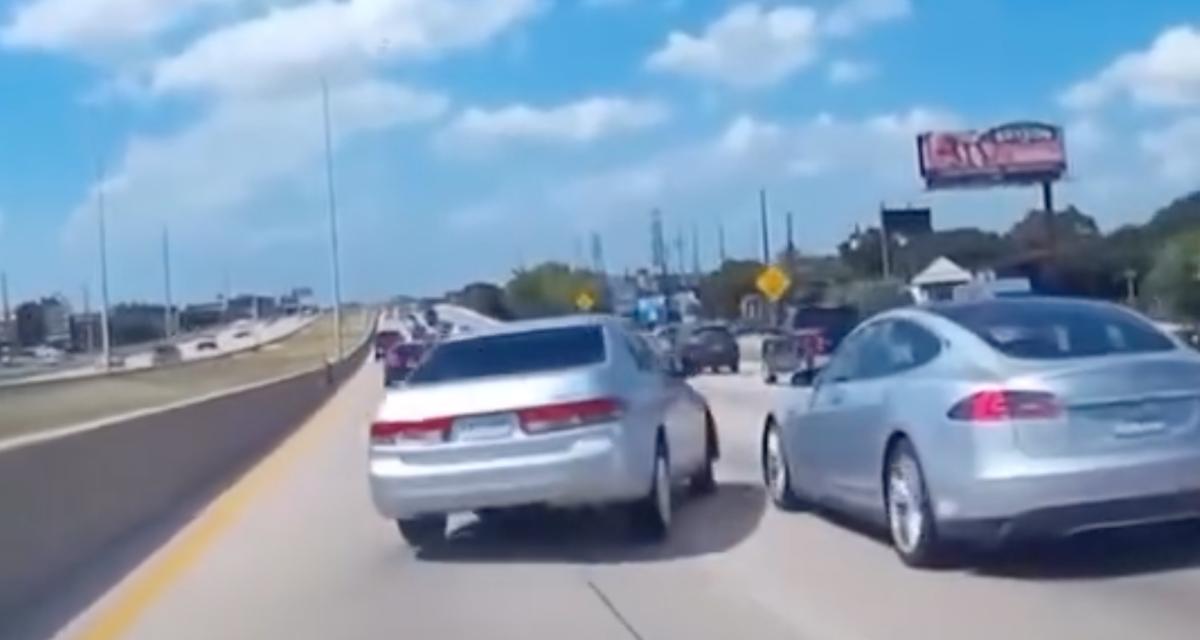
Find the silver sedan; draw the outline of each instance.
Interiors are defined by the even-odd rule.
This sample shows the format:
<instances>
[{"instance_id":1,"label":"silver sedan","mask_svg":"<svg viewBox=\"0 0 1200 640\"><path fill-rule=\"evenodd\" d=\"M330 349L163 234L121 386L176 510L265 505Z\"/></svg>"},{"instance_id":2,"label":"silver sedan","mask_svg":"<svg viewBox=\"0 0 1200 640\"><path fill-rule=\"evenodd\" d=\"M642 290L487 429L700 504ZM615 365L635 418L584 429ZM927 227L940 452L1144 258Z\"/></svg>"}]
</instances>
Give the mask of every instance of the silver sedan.
<instances>
[{"instance_id":1,"label":"silver sedan","mask_svg":"<svg viewBox=\"0 0 1200 640\"><path fill-rule=\"evenodd\" d=\"M772 499L784 509L814 502L885 526L902 561L917 567L937 562L947 542L998 543L1020 536L1064 536L1088 530L1200 517L1200 356L1136 313L1109 303L1027 297L894 310L862 324L844 341L812 390L787 390L765 421L762 443L764 478Z\"/></svg>"},{"instance_id":2,"label":"silver sedan","mask_svg":"<svg viewBox=\"0 0 1200 640\"><path fill-rule=\"evenodd\" d=\"M509 323L443 341L422 361L404 386L389 391L370 429L369 488L379 514L397 521L401 533L413 547L437 543L446 535L447 513L540 505L573 507L617 504L627 509L634 531L651 539L665 536L671 521L673 487L686 483L697 493L714 490L713 463L719 454L716 429L704 399L679 377L663 369L649 344L614 318L578 317L560 320Z\"/></svg>"}]
</instances>

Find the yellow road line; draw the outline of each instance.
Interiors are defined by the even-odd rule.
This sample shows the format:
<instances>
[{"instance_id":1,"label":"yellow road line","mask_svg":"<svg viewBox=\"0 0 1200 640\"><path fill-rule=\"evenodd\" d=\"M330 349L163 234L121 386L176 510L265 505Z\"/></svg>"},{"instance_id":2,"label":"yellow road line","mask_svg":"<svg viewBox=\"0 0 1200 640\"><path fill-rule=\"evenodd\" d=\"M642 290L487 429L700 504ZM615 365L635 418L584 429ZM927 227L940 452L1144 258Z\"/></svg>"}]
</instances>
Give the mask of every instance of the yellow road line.
<instances>
[{"instance_id":1,"label":"yellow road line","mask_svg":"<svg viewBox=\"0 0 1200 640\"><path fill-rule=\"evenodd\" d=\"M116 600L105 605L93 619L88 621L78 637L82 640L109 640L119 638L133 627L144 612L197 563L219 538L227 530L244 514L253 500L279 481L292 466L326 436L335 432L334 427L344 424L343 416L354 394L352 388L361 376L354 375L331 400L324 405L275 450L211 503L195 520L174 536L172 540L114 588Z\"/></svg>"}]
</instances>

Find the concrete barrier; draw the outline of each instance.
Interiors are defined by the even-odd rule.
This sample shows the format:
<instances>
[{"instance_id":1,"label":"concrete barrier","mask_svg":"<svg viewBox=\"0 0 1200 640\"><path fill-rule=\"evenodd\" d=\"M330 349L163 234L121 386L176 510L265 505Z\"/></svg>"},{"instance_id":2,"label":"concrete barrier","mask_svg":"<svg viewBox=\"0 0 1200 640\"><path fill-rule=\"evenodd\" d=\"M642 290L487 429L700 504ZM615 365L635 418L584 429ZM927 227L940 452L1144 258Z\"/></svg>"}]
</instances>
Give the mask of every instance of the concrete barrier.
<instances>
[{"instance_id":1,"label":"concrete barrier","mask_svg":"<svg viewBox=\"0 0 1200 640\"><path fill-rule=\"evenodd\" d=\"M209 497L268 452L334 393L338 385L360 367L372 343L368 338L343 362L159 410L116 419L65 435L0 450L0 621L41 598L108 547L185 504Z\"/></svg>"}]
</instances>

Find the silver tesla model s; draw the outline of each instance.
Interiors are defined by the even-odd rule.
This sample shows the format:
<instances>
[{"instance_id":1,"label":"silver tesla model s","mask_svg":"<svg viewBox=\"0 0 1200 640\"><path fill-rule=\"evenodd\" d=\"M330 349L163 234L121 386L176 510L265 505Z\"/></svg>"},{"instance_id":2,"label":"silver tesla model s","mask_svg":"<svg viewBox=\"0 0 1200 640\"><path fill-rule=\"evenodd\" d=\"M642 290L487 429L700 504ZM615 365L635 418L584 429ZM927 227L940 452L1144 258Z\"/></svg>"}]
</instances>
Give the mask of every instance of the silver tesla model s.
<instances>
[{"instance_id":1,"label":"silver tesla model s","mask_svg":"<svg viewBox=\"0 0 1200 640\"><path fill-rule=\"evenodd\" d=\"M948 542L1000 543L1018 536L1062 536L1087 530L1200 517L1200 356L1138 314L1117 305L1091 301L1029 297L916 307L886 312L860 325L842 344L811 390L785 391L765 421L761 448L765 482L774 503L787 509L812 502L886 525L901 560L916 567L936 562Z\"/></svg>"}]
</instances>

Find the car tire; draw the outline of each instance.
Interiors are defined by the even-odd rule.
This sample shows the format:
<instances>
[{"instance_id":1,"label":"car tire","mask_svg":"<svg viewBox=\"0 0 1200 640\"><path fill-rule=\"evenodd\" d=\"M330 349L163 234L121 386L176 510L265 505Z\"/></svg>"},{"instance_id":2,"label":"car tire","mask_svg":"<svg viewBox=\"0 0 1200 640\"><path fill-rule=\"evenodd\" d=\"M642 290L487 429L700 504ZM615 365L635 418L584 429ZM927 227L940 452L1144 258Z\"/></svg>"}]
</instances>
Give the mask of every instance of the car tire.
<instances>
[{"instance_id":1,"label":"car tire","mask_svg":"<svg viewBox=\"0 0 1200 640\"><path fill-rule=\"evenodd\" d=\"M800 511L807 505L793 487L791 474L787 465L787 457L780 430L774 420L770 420L765 429L762 444L762 463L763 481L767 494L778 508L785 511Z\"/></svg>"},{"instance_id":2,"label":"car tire","mask_svg":"<svg viewBox=\"0 0 1200 640\"><path fill-rule=\"evenodd\" d=\"M418 549L434 546L444 541L446 537L447 518L444 514L434 516L424 516L407 519L397 519L397 526L402 536L410 547Z\"/></svg>"},{"instance_id":3,"label":"car tire","mask_svg":"<svg viewBox=\"0 0 1200 640\"><path fill-rule=\"evenodd\" d=\"M665 539L669 531L672 517L673 501L668 450L660 434L656 448L650 488L647 494L629 507L629 519L631 531L634 538L640 541L655 542Z\"/></svg>"},{"instance_id":4,"label":"car tire","mask_svg":"<svg viewBox=\"0 0 1200 640\"><path fill-rule=\"evenodd\" d=\"M705 459L700 469L690 478L689 489L693 495L708 495L714 493L717 488L714 472L714 464L718 457L719 451L715 421L710 412L705 411Z\"/></svg>"},{"instance_id":5,"label":"car tire","mask_svg":"<svg viewBox=\"0 0 1200 640\"><path fill-rule=\"evenodd\" d=\"M764 376L764 383L768 385L773 385L777 383L777 376L774 372L768 371Z\"/></svg>"},{"instance_id":6,"label":"car tire","mask_svg":"<svg viewBox=\"0 0 1200 640\"><path fill-rule=\"evenodd\" d=\"M729 365L730 372L734 374L739 373L740 367L740 363L736 361Z\"/></svg>"},{"instance_id":7,"label":"car tire","mask_svg":"<svg viewBox=\"0 0 1200 640\"><path fill-rule=\"evenodd\" d=\"M884 505L889 537L897 554L907 566L919 568L938 567L945 559L945 546L940 539L921 465L915 449L909 440L901 438L890 447L883 472L883 483Z\"/></svg>"}]
</instances>

